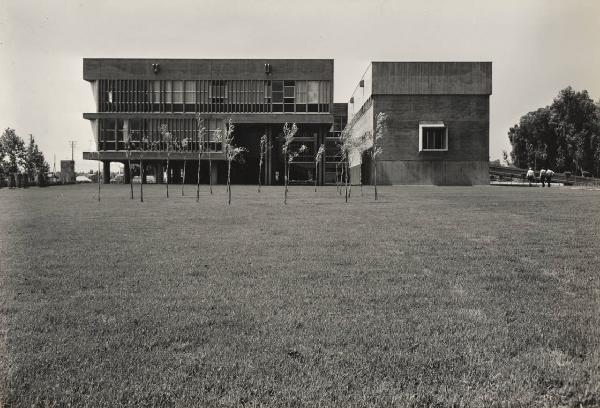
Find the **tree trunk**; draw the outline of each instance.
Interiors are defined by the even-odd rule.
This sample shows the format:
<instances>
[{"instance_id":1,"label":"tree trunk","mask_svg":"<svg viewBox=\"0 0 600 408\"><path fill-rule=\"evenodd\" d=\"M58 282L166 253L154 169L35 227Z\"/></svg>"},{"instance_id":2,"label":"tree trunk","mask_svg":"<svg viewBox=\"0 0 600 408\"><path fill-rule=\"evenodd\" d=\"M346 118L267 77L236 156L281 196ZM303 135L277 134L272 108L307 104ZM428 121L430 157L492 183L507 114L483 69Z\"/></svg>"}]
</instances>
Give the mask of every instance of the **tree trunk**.
<instances>
[{"instance_id":1,"label":"tree trunk","mask_svg":"<svg viewBox=\"0 0 600 408\"><path fill-rule=\"evenodd\" d=\"M169 168L170 162L169 158L170 160L169 154L167 157L167 161L166 178L166 197L169 198L169 188L170 170L170 166Z\"/></svg>"},{"instance_id":2,"label":"tree trunk","mask_svg":"<svg viewBox=\"0 0 600 408\"><path fill-rule=\"evenodd\" d=\"M130 182L130 199L132 199L134 198L133 185L133 178L132 174L131 157L129 152L128 157L129 172Z\"/></svg>"},{"instance_id":3,"label":"tree trunk","mask_svg":"<svg viewBox=\"0 0 600 408\"><path fill-rule=\"evenodd\" d=\"M347 160L344 166L345 170L344 175L345 193L345 201L347 204L348 200L348 192L349 194L348 187L348 167Z\"/></svg>"},{"instance_id":4,"label":"tree trunk","mask_svg":"<svg viewBox=\"0 0 600 408\"><path fill-rule=\"evenodd\" d=\"M230 179L231 161L230 159L228 162L228 174L227 178L228 194L228 203L230 206L231 202L231 192Z\"/></svg>"},{"instance_id":5,"label":"tree trunk","mask_svg":"<svg viewBox=\"0 0 600 408\"><path fill-rule=\"evenodd\" d=\"M258 192L260 193L261 184L262 166L262 151L260 152L261 156L259 162L259 166L258 183Z\"/></svg>"},{"instance_id":6,"label":"tree trunk","mask_svg":"<svg viewBox=\"0 0 600 408\"><path fill-rule=\"evenodd\" d=\"M361 160L359 164L359 181L360 185L361 197L363 197L363 191L362 174L362 158L361 156Z\"/></svg>"},{"instance_id":7,"label":"tree trunk","mask_svg":"<svg viewBox=\"0 0 600 408\"><path fill-rule=\"evenodd\" d=\"M210 192L211 196L213 194L212 185L212 160L209 151L209 178Z\"/></svg>"},{"instance_id":8,"label":"tree trunk","mask_svg":"<svg viewBox=\"0 0 600 408\"><path fill-rule=\"evenodd\" d=\"M346 166L347 168L347 174L348 192L348 197L351 197L351 190L352 186L350 177L349 168L349 163L348 161Z\"/></svg>"},{"instance_id":9,"label":"tree trunk","mask_svg":"<svg viewBox=\"0 0 600 408\"><path fill-rule=\"evenodd\" d=\"M316 161L315 164L315 177L314 186L315 192L317 192L317 188L318 172L318 165Z\"/></svg>"},{"instance_id":10,"label":"tree trunk","mask_svg":"<svg viewBox=\"0 0 600 408\"><path fill-rule=\"evenodd\" d=\"M143 163L141 157L140 159L140 199L142 203L143 201Z\"/></svg>"},{"instance_id":11,"label":"tree trunk","mask_svg":"<svg viewBox=\"0 0 600 408\"><path fill-rule=\"evenodd\" d=\"M200 181L200 176L201 158L201 153L199 153L198 157L198 161L197 180L197 187L196 198L196 202L199 202Z\"/></svg>"},{"instance_id":12,"label":"tree trunk","mask_svg":"<svg viewBox=\"0 0 600 408\"><path fill-rule=\"evenodd\" d=\"M287 172L287 159L285 153L284 155L284 204L287 204L287 192L288 194L287 185L288 181Z\"/></svg>"},{"instance_id":13,"label":"tree trunk","mask_svg":"<svg viewBox=\"0 0 600 408\"><path fill-rule=\"evenodd\" d=\"M377 161L375 158L374 163L374 184L375 196L375 200L376 202L378 198L377 185Z\"/></svg>"},{"instance_id":14,"label":"tree trunk","mask_svg":"<svg viewBox=\"0 0 600 408\"><path fill-rule=\"evenodd\" d=\"M185 177L186 171L186 159L184 159L183 174L182 185L182 189L181 191L183 197L184 195Z\"/></svg>"},{"instance_id":15,"label":"tree trunk","mask_svg":"<svg viewBox=\"0 0 600 408\"><path fill-rule=\"evenodd\" d=\"M99 160L98 165L98 202L102 201L101 200L101 177L100 170L101 168L100 163L101 163Z\"/></svg>"}]
</instances>

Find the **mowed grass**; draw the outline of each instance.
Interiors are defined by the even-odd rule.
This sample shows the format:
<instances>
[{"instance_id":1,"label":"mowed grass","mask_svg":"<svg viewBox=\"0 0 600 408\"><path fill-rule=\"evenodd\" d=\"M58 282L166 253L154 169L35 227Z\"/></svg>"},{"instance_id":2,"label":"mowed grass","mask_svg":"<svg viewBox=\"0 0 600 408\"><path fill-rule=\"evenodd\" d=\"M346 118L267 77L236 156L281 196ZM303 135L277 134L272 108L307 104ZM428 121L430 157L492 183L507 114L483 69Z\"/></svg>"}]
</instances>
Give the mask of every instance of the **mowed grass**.
<instances>
[{"instance_id":1,"label":"mowed grass","mask_svg":"<svg viewBox=\"0 0 600 408\"><path fill-rule=\"evenodd\" d=\"M0 189L0 406L269 406L600 406L600 191L506 187L380 187L380 202L373 202L372 187L365 187L365 196L354 186L349 204L330 186L315 192L309 187L291 186L287 207L283 203L283 187L265 187L259 195L253 186L233 186L233 205L227 206L224 186L217 186L212 197L203 185L200 203L195 203L195 186L186 186L186 197L181 197L180 186L171 186L171 198L166 200L163 185L144 185L145 202L129 199L128 186L102 186L102 203L97 203L96 186L70 186L21 190Z\"/></svg>"}]
</instances>

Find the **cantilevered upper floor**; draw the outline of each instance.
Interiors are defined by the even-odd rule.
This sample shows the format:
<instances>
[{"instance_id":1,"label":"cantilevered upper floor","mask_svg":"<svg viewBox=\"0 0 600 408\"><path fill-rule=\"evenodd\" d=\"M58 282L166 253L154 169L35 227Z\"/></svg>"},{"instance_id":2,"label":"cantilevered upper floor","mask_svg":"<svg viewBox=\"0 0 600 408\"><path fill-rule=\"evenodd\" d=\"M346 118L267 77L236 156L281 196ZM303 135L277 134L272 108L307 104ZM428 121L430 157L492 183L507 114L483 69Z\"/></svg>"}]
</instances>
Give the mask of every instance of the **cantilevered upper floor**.
<instances>
[{"instance_id":1,"label":"cantilevered upper floor","mask_svg":"<svg viewBox=\"0 0 600 408\"><path fill-rule=\"evenodd\" d=\"M86 119L96 119L104 117L106 113L117 114L110 117L127 119L132 113L139 117L149 117L153 114L173 114L180 117L187 117L198 113L234 115L233 120L239 123L249 122L278 123L289 121L312 123L331 123L333 107L333 74L334 62L330 59L107 59L85 58L83 62L83 78L92 84L97 112L83 114Z\"/></svg>"}]
</instances>

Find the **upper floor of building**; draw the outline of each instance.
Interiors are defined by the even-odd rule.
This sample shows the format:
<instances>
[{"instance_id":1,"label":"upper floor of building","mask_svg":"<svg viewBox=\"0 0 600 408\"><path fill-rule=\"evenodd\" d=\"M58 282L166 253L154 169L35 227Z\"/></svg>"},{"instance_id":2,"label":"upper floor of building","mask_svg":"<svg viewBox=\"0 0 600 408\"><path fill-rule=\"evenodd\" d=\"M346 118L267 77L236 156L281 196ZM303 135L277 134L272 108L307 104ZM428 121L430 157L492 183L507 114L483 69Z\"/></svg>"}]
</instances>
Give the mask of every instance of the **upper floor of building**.
<instances>
[{"instance_id":1,"label":"upper floor of building","mask_svg":"<svg viewBox=\"0 0 600 408\"><path fill-rule=\"evenodd\" d=\"M330 114L333 110L333 60L325 59L122 59L87 59L83 59L83 78L91 83L98 113L269 113Z\"/></svg>"},{"instance_id":2,"label":"upper floor of building","mask_svg":"<svg viewBox=\"0 0 600 408\"><path fill-rule=\"evenodd\" d=\"M371 62L356 85L348 103L348 119L352 120L355 115L361 115L361 110L368 109L373 95L492 95L492 62Z\"/></svg>"}]
</instances>

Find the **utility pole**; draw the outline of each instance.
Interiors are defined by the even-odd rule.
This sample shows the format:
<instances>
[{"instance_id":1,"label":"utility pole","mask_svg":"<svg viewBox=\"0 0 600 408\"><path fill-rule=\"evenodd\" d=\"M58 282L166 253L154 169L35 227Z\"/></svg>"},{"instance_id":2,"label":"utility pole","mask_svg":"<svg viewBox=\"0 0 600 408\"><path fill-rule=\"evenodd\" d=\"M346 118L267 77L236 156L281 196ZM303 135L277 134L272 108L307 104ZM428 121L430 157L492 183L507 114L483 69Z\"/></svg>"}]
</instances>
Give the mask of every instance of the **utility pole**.
<instances>
[{"instance_id":1,"label":"utility pole","mask_svg":"<svg viewBox=\"0 0 600 408\"><path fill-rule=\"evenodd\" d=\"M77 141L69 141L69 144L71 148L71 161L74 161L74 149L77 143Z\"/></svg>"}]
</instances>

